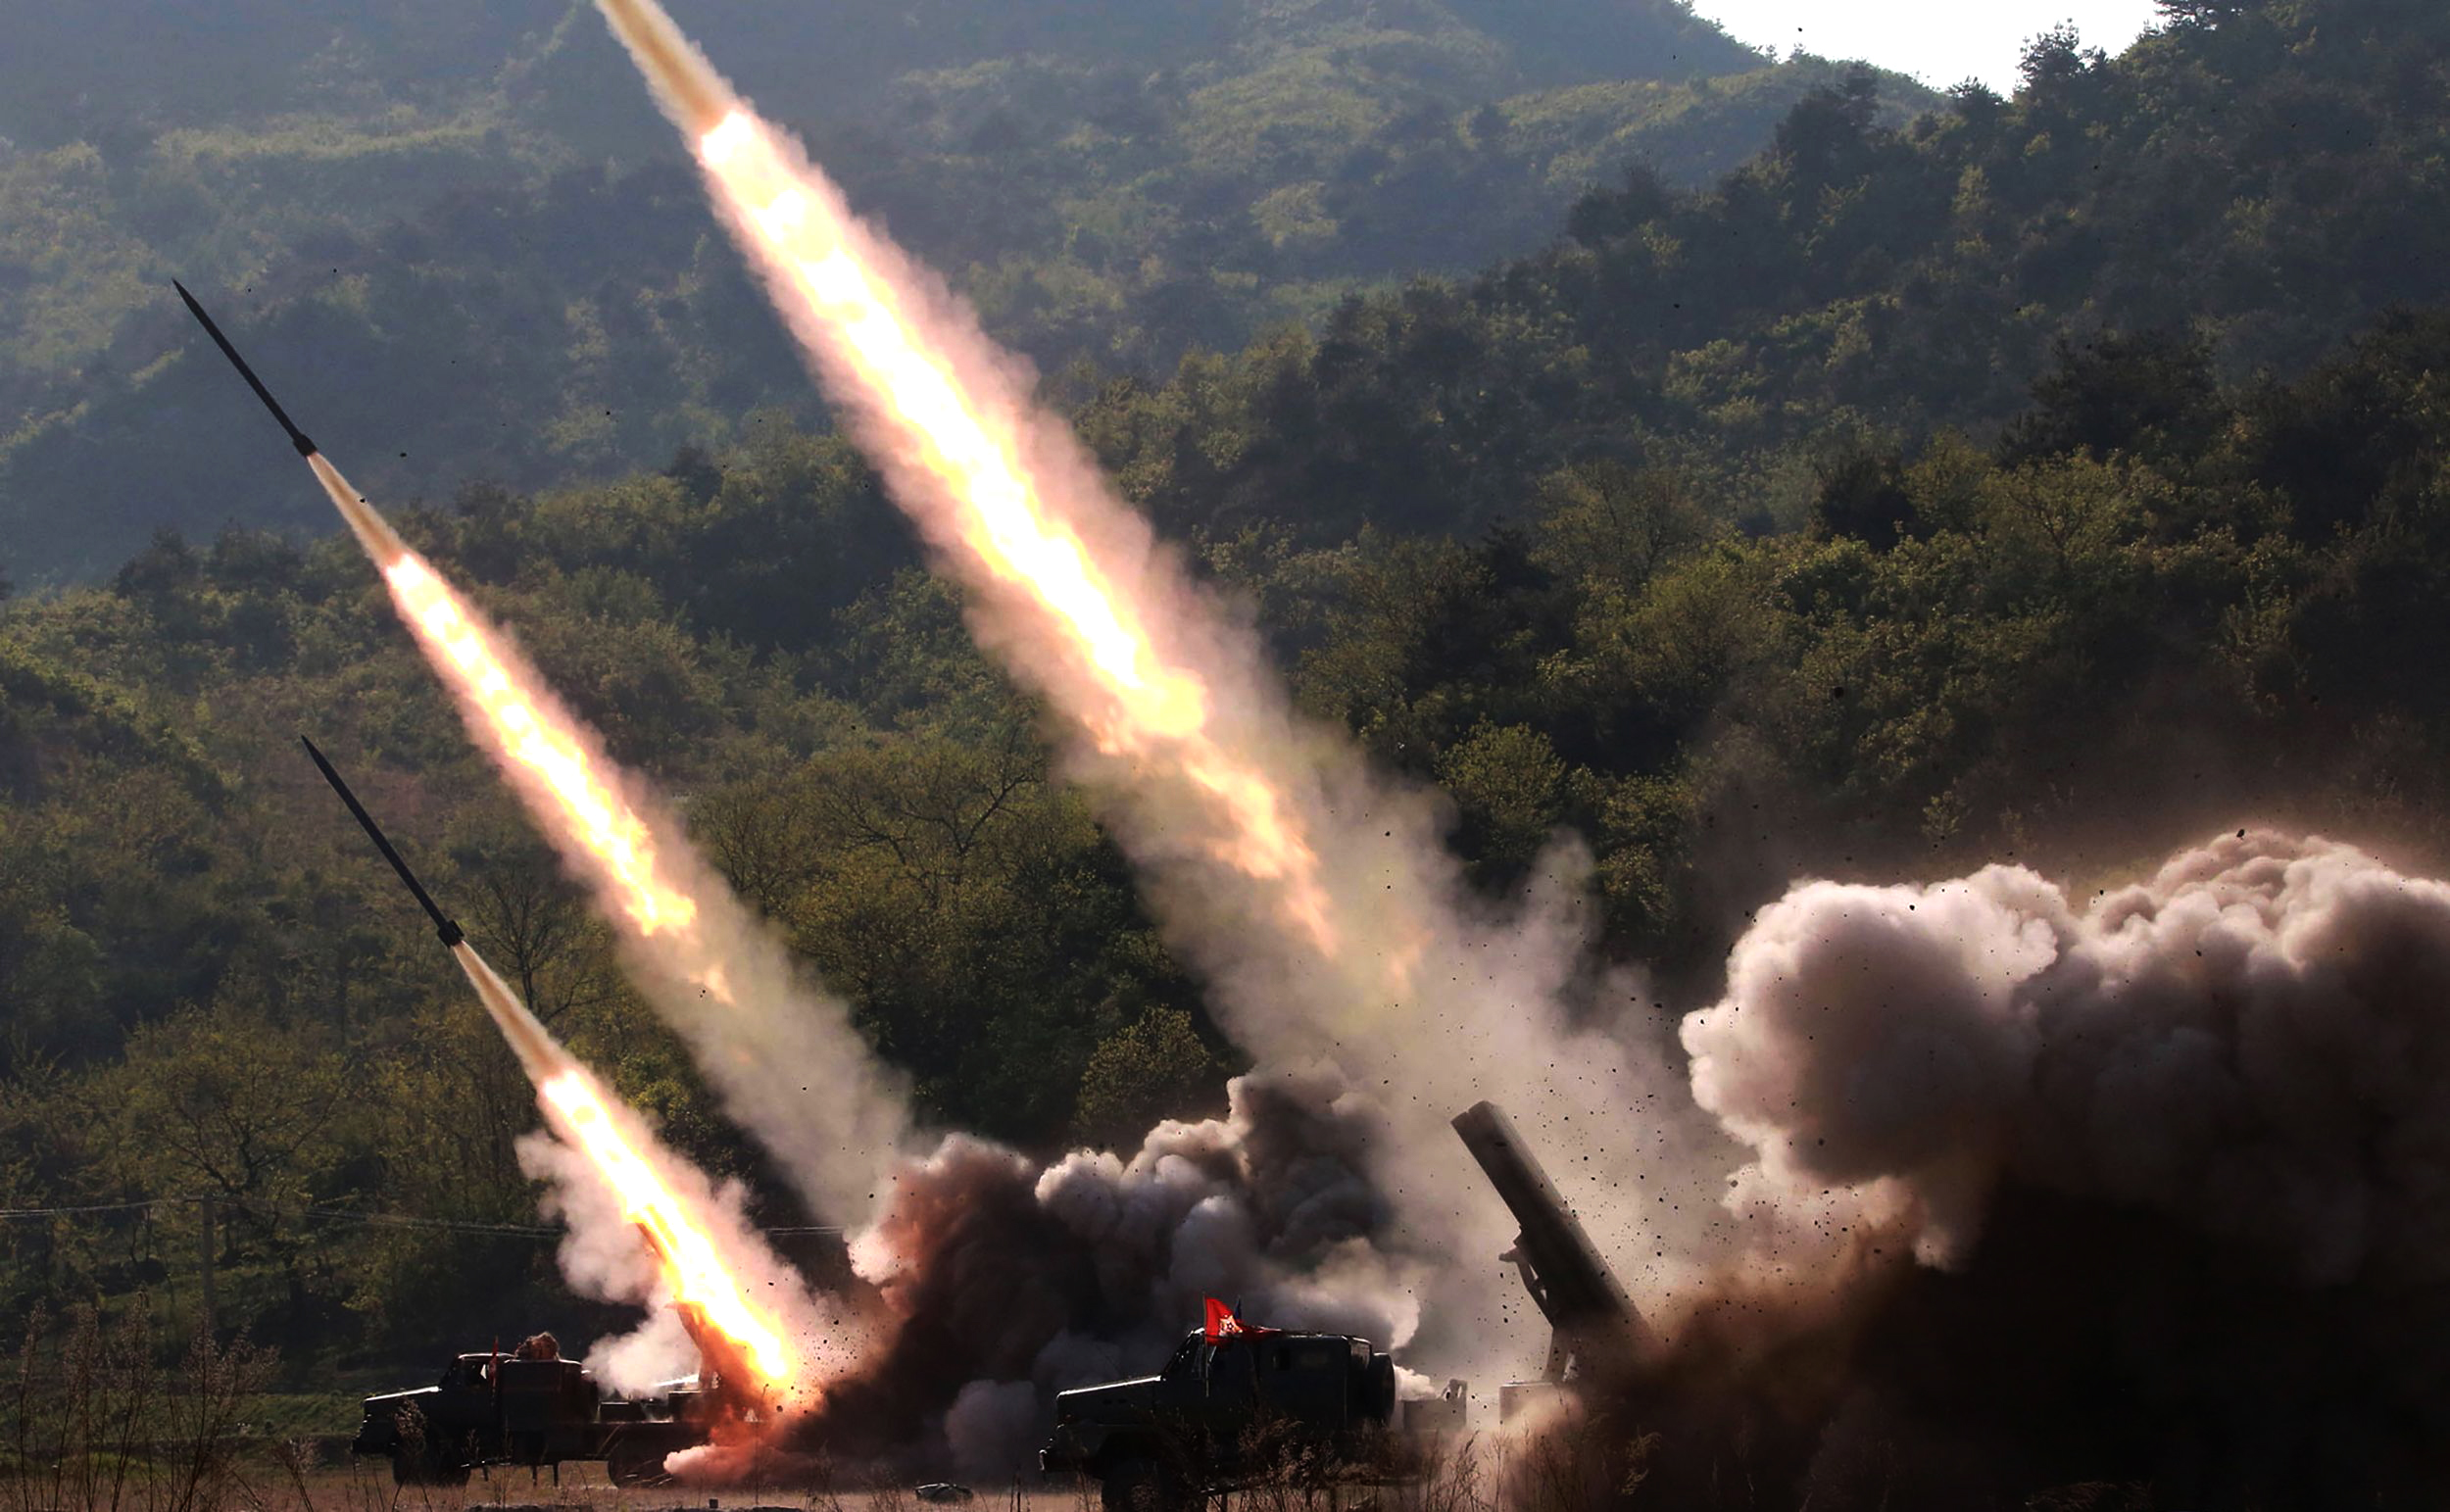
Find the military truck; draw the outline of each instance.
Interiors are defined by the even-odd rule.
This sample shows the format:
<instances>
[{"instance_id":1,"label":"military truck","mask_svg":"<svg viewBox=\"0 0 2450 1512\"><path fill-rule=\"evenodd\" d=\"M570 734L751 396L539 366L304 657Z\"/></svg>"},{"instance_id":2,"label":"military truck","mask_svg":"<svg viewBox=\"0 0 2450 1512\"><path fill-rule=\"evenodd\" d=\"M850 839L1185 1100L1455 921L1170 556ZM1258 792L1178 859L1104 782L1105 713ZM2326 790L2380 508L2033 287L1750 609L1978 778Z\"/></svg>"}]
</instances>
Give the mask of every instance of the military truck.
<instances>
[{"instance_id":1,"label":"military truck","mask_svg":"<svg viewBox=\"0 0 2450 1512\"><path fill-rule=\"evenodd\" d=\"M1253 1445L1317 1447L1346 1457L1362 1447L1371 1431L1397 1427L1394 1361L1359 1339L1245 1329L1212 1301L1209 1328L1189 1334L1157 1376L1060 1392L1053 1439L1040 1456L1043 1471L1077 1471L1100 1479L1106 1512L1168 1512L1197 1495L1225 1488L1266 1467L1250 1461ZM1551 1328L1550 1347L1540 1379L1506 1384L1499 1394L1503 1419L1598 1374L1637 1366L1657 1354L1658 1341L1502 1110L1484 1100L1452 1119L1452 1126L1521 1228L1505 1255ZM1414 1405L1417 1422L1402 1426L1415 1435L1452 1434L1463 1427L1466 1388L1453 1381L1442 1396ZM1262 1425L1282 1432L1253 1434Z\"/></svg>"},{"instance_id":2,"label":"military truck","mask_svg":"<svg viewBox=\"0 0 2450 1512\"><path fill-rule=\"evenodd\" d=\"M1043 1472L1080 1472L1099 1480L1106 1512L1166 1512L1263 1472L1292 1451L1317 1451L1330 1458L1350 1459L1363 1451L1373 1432L1391 1426L1397 1406L1394 1360L1357 1337L1242 1328L1190 1332L1158 1374L1065 1391L1056 1397L1054 1435L1039 1458Z\"/></svg>"},{"instance_id":3,"label":"military truck","mask_svg":"<svg viewBox=\"0 0 2450 1512\"><path fill-rule=\"evenodd\" d=\"M578 1361L487 1353L459 1354L434 1386L367 1397L352 1454L390 1459L396 1481L405 1485L464 1485L473 1468L496 1465L552 1466L556 1475L564 1461L604 1461L610 1479L620 1485L645 1485L661 1479L663 1460L670 1452L708 1441L714 1408L710 1393L693 1380L651 1397L632 1401L604 1391Z\"/></svg>"}]
</instances>

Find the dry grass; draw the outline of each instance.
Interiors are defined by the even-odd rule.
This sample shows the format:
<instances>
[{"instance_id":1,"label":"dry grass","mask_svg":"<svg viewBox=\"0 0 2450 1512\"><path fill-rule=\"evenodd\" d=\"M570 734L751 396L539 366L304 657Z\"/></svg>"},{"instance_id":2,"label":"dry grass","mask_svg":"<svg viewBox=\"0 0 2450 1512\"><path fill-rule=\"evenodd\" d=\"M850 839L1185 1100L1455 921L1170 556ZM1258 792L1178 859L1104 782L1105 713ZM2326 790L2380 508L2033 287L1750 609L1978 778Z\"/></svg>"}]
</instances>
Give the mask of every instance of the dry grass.
<instances>
[{"instance_id":1,"label":"dry grass","mask_svg":"<svg viewBox=\"0 0 2450 1512\"><path fill-rule=\"evenodd\" d=\"M273 1359L241 1340L224 1346L199 1331L178 1367L165 1372L155 1360L150 1310L141 1302L108 1325L89 1307L73 1311L57 1339L40 1309L30 1320L0 1426L0 1512L217 1512L237 1494L242 1412L269 1381Z\"/></svg>"},{"instance_id":2,"label":"dry grass","mask_svg":"<svg viewBox=\"0 0 2450 1512\"><path fill-rule=\"evenodd\" d=\"M478 1508L592 1509L596 1512L747 1512L753 1508L786 1508L796 1512L935 1512L904 1488L812 1485L730 1488L716 1492L680 1487L614 1488L597 1464L565 1464L558 1486L550 1473L499 1468L453 1488L395 1486L385 1460L316 1463L308 1446L276 1446L233 1458L208 1497L190 1503L195 1512L465 1512ZM1493 1459L1468 1439L1390 1480L1359 1473L1320 1475L1290 1467L1215 1498L1213 1512L1573 1512L1621 1500L1622 1488L1593 1482L1552 1459L1534 1467L1508 1454L1502 1487ZM1099 1512L1097 1484L1046 1484L1031 1475L1017 1486L976 1486L977 1497L956 1512ZM0 1488L0 1506L23 1512L104 1512L110 1501L40 1501ZM142 1508L146 1503L122 1501L120 1508Z\"/></svg>"}]
</instances>

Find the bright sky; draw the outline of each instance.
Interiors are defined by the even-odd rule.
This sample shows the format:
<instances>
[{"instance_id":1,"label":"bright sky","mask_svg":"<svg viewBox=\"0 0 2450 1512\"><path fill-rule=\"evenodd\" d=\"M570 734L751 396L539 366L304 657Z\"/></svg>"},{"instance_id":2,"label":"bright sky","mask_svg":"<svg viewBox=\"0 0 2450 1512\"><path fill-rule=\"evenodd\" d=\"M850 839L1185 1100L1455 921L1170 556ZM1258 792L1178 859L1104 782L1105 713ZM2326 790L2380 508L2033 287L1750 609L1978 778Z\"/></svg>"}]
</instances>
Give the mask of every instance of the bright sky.
<instances>
[{"instance_id":1,"label":"bright sky","mask_svg":"<svg viewBox=\"0 0 2450 1512\"><path fill-rule=\"evenodd\" d=\"M2027 39L2066 21L2076 24L2085 44L2117 54L2158 18L2153 0L1694 0L1692 8L1746 43L1775 48L1782 58L1798 44L1807 52L1835 59L1858 59L1920 77L1939 88L1977 76L2004 94L2015 87L2022 45Z\"/></svg>"}]
</instances>

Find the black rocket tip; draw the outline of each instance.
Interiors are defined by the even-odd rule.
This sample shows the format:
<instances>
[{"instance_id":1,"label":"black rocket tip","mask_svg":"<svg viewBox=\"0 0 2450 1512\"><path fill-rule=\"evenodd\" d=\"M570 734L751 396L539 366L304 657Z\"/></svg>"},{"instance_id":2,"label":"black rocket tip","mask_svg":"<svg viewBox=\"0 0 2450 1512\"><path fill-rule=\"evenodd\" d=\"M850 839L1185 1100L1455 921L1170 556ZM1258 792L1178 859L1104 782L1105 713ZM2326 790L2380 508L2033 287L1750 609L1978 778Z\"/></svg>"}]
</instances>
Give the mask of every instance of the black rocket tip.
<instances>
[{"instance_id":1,"label":"black rocket tip","mask_svg":"<svg viewBox=\"0 0 2450 1512\"><path fill-rule=\"evenodd\" d=\"M301 458L313 458L318 450L314 443L292 420L195 297L174 277L172 284L190 312L284 430Z\"/></svg>"}]
</instances>

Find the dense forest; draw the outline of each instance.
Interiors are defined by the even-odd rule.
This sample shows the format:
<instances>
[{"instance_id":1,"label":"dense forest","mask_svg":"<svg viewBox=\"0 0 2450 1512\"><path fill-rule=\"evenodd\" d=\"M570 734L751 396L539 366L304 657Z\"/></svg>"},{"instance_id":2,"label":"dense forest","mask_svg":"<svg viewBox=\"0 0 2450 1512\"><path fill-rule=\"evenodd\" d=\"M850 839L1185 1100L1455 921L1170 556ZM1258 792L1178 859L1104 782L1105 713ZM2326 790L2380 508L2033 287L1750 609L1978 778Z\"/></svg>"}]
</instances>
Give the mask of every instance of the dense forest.
<instances>
[{"instance_id":1,"label":"dense forest","mask_svg":"<svg viewBox=\"0 0 2450 1512\"><path fill-rule=\"evenodd\" d=\"M2439 854L2450 712L2430 669L2450 658L2450 312L2429 286L2450 248L2450 12L2411 0L2202 0L2118 58L2040 37L2013 99L1971 88L1908 119L1869 73L1831 74L1766 129L1761 152L1703 184L1644 166L1558 211L1547 246L1460 278L1417 277L1151 372L1107 337L1067 339L1047 386L1134 501L1254 612L1305 708L1451 799L1453 837L1480 886L1505 891L1561 827L1588 841L1609 954L1648 965L1664 998L1700 1002L1746 913L1795 875L1938 874L2004 855L2104 882L2208 826L2296 820L2424 861ZM294 745L303 730L330 751L527 1000L690 1155L765 1191L769 1222L802 1221L611 963L608 940L465 739L353 545L212 523L159 534L95 583L23 591L0 609L0 1208L58 1209L215 1197L224 1313L308 1358L399 1361L437 1348L432 1327L521 1278L539 1317L577 1319L533 1237L357 1223L369 1214L520 1228L535 1212L510 1145L534 1119L520 1075ZM620 756L679 796L704 847L911 1076L926 1116L1038 1148L1133 1139L1153 1115L1211 1107L1237 1061L1142 914L1120 854L1049 770L1033 707L983 660L859 456L801 411L681 363L627 324L595 326L596 378L650 412L665 457L614 480L506 486L445 426L436 502L401 512L406 532L509 626ZM86 560L190 474L278 439L192 350L135 373L70 353L45 379L93 396L9 443L0 521L34 575ZM468 216L589 245L608 292L631 267L720 263L686 177L653 166L508 186ZM193 1286L195 1204L185 1201L0 1231L0 1307ZM426 357L350 375L367 413L426 416L471 397L479 429L573 383L567 326L527 347L446 299L414 338ZM259 354L312 354L447 276L397 250L456 236L401 225L303 231L297 267L348 253L350 294L292 292L246 334ZM627 315L700 350L780 349L738 289L718 309L626 294ZM38 547L20 534L72 469L91 498ZM322 506L289 466L256 518L302 521ZM95 351L171 350L160 312L133 321ZM1391 267L1409 229L1346 269Z\"/></svg>"},{"instance_id":2,"label":"dense forest","mask_svg":"<svg viewBox=\"0 0 2450 1512\"><path fill-rule=\"evenodd\" d=\"M194 334L167 288L174 275L215 305L244 343L283 356L275 382L319 389L312 426L381 496L444 498L470 476L534 488L662 464L681 443L729 441L751 408L780 404L808 424L824 418L797 361L703 209L694 174L644 96L605 86L625 65L587 6L536 0L435 21L392 4L214 6L212 22L154 1L111 5L127 44L99 59L74 41L93 17L9 6L15 48L1 69L0 256L0 561L25 580L97 579L157 524L208 531L225 521L321 530L281 474L217 422L220 375L186 360ZM1086 359L1103 370L1161 374L1188 349L1236 350L1266 325L1316 316L1344 295L1424 272L1461 273L1541 245L1577 195L1641 160L1684 185L1702 184L1757 151L1791 105L1839 72L1817 60L1773 64L1664 0L1528 8L1476 3L1210 3L1145 8L1119 26L1106 5L827 6L821 41L803 9L732 2L693 9L690 22L767 110L798 125L860 205L977 301L997 335L1051 368ZM1891 79L1892 121L1934 97Z\"/></svg>"}]
</instances>

